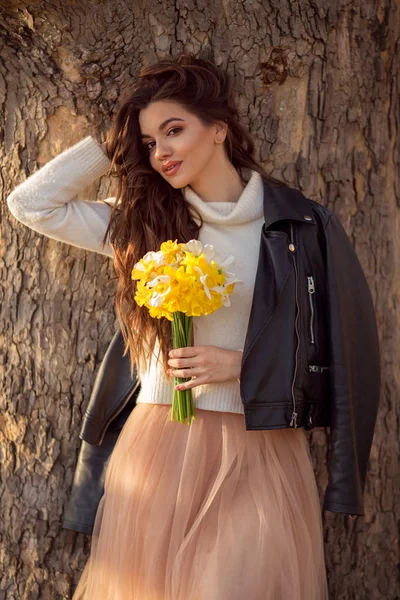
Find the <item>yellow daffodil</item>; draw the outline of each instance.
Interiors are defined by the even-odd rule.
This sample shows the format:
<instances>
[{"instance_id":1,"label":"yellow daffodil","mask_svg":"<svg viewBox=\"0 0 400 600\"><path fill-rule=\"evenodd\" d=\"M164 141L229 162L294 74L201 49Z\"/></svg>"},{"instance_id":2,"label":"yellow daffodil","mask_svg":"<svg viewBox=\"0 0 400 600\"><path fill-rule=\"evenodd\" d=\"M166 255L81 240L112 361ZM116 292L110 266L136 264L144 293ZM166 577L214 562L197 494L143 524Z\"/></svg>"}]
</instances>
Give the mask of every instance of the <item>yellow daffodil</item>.
<instances>
[{"instance_id":1,"label":"yellow daffodil","mask_svg":"<svg viewBox=\"0 0 400 600\"><path fill-rule=\"evenodd\" d=\"M181 244L177 243L177 240L173 241L169 240L167 241L162 243L160 247L160 251L165 255L176 255L181 249Z\"/></svg>"}]
</instances>

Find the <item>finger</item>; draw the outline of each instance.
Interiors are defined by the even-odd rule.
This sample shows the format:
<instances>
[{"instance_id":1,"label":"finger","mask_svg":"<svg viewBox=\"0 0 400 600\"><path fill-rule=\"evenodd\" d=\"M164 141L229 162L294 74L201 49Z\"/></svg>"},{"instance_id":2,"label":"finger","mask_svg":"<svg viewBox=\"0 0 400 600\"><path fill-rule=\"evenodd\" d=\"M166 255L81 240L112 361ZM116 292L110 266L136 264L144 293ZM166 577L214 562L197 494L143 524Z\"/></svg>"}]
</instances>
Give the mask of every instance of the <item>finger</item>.
<instances>
[{"instance_id":1,"label":"finger","mask_svg":"<svg viewBox=\"0 0 400 600\"><path fill-rule=\"evenodd\" d=\"M179 389L180 391L190 389L195 387L204 383L203 379L196 376L194 376L194 377L186 382L184 382L180 383L175 386L175 389Z\"/></svg>"},{"instance_id":2,"label":"finger","mask_svg":"<svg viewBox=\"0 0 400 600\"><path fill-rule=\"evenodd\" d=\"M181 378L189 378L195 376L199 376L192 370L194 369L189 368L185 368L183 369L173 369L169 370L169 374Z\"/></svg>"},{"instance_id":3,"label":"finger","mask_svg":"<svg viewBox=\"0 0 400 600\"><path fill-rule=\"evenodd\" d=\"M185 358L178 358L168 359L168 365L172 368L188 368L193 367L198 365L198 358L196 361L196 357L187 357Z\"/></svg>"},{"instance_id":4,"label":"finger","mask_svg":"<svg viewBox=\"0 0 400 600\"><path fill-rule=\"evenodd\" d=\"M176 348L172 350L168 353L171 358L179 358L184 357L188 358L193 357L198 355L200 353L199 352L204 348L199 346L195 347L189 346L188 347Z\"/></svg>"}]
</instances>

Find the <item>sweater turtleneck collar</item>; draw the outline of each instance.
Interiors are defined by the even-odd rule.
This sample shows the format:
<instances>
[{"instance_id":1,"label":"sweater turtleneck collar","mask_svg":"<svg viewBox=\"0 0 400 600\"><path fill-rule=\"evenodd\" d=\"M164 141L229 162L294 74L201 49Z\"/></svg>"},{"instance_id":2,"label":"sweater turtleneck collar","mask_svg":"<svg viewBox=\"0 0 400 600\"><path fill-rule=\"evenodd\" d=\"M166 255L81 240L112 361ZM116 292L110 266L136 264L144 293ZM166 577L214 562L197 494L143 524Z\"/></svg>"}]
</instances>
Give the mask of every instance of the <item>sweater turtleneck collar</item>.
<instances>
[{"instance_id":1,"label":"sweater turtleneck collar","mask_svg":"<svg viewBox=\"0 0 400 600\"><path fill-rule=\"evenodd\" d=\"M194 191L189 185L185 186L182 190L186 201L192 206L197 209L205 222L226 225L238 225L263 217L263 180L261 176L257 171L245 168L243 170L244 178L247 183L240 196L236 202L221 202L217 201L209 202L204 202Z\"/></svg>"}]
</instances>

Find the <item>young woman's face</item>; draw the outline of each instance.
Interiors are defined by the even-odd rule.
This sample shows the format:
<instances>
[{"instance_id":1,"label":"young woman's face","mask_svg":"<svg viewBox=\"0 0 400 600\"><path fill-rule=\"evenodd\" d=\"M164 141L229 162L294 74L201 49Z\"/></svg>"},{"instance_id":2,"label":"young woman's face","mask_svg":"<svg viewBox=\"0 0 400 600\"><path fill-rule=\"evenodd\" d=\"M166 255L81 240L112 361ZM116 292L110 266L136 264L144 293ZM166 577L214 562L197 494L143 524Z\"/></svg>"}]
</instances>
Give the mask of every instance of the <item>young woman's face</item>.
<instances>
[{"instance_id":1,"label":"young woman's face","mask_svg":"<svg viewBox=\"0 0 400 600\"><path fill-rule=\"evenodd\" d=\"M175 188L179 189L197 180L210 170L217 152L222 151L222 144L215 143L218 131L220 139L224 139L224 131L215 125L204 126L198 118L176 102L163 100L151 103L139 112L139 124L142 136L142 141L148 152L151 167ZM178 167L174 167L171 172L163 170L163 164L168 166L169 162L180 163Z\"/></svg>"}]
</instances>

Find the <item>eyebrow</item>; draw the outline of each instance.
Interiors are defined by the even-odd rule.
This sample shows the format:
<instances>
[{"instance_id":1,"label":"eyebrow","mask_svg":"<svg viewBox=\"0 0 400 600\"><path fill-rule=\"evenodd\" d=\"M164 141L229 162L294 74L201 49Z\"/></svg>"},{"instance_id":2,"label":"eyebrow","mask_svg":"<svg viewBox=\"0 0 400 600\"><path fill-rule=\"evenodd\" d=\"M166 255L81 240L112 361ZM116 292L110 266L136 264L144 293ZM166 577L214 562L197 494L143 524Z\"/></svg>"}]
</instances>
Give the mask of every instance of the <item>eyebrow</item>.
<instances>
[{"instance_id":1,"label":"eyebrow","mask_svg":"<svg viewBox=\"0 0 400 600\"><path fill-rule=\"evenodd\" d=\"M171 117L161 123L159 127L159 131L162 131L169 122L174 121L184 121L184 119L179 118ZM153 137L147 134L142 134L141 136L142 140L144 138Z\"/></svg>"}]
</instances>

